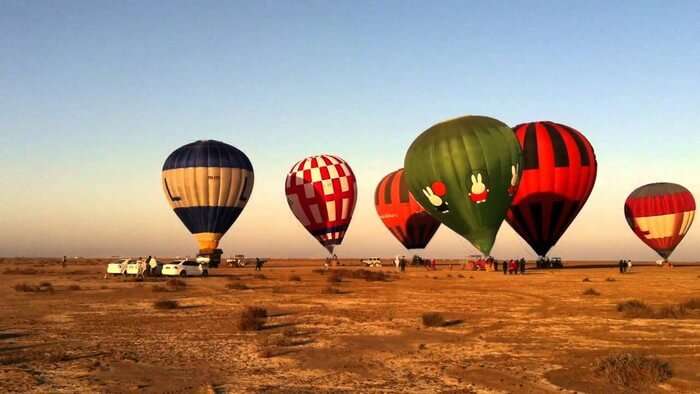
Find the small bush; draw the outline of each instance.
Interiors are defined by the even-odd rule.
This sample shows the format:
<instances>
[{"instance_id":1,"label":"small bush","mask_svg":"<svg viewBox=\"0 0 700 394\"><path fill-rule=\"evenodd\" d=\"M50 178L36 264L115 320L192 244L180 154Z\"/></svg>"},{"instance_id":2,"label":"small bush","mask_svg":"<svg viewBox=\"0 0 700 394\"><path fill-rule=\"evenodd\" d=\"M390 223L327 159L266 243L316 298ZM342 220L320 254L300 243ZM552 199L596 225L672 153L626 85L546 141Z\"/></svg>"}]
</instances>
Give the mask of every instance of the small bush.
<instances>
[{"instance_id":1,"label":"small bush","mask_svg":"<svg viewBox=\"0 0 700 394\"><path fill-rule=\"evenodd\" d=\"M661 383L672 377L672 369L668 363L655 357L645 356L628 353L622 353L608 356L597 360L594 365L594 370L597 375L607 378L611 383L628 387L642 387Z\"/></svg>"},{"instance_id":2,"label":"small bush","mask_svg":"<svg viewBox=\"0 0 700 394\"><path fill-rule=\"evenodd\" d=\"M446 321L444 317L441 313L435 312L427 312L422 315L422 321L424 326L429 327L440 327L445 325Z\"/></svg>"},{"instance_id":3,"label":"small bush","mask_svg":"<svg viewBox=\"0 0 700 394\"><path fill-rule=\"evenodd\" d=\"M179 307L179 303L177 301L173 300L158 300L160 301L155 301L153 304L154 308L159 309L169 310L178 308Z\"/></svg>"},{"instance_id":4,"label":"small bush","mask_svg":"<svg viewBox=\"0 0 700 394\"><path fill-rule=\"evenodd\" d=\"M583 279L582 282L591 282L591 280L587 277Z\"/></svg>"},{"instance_id":5,"label":"small bush","mask_svg":"<svg viewBox=\"0 0 700 394\"><path fill-rule=\"evenodd\" d=\"M263 308L254 306L246 306L241 312L239 317L238 326L241 331L257 331L263 328L267 318L267 310Z\"/></svg>"},{"instance_id":6,"label":"small bush","mask_svg":"<svg viewBox=\"0 0 700 394\"><path fill-rule=\"evenodd\" d=\"M227 289L234 290L246 290L250 289L250 287L244 283L240 282L233 282L235 283L230 283L225 286Z\"/></svg>"},{"instance_id":7,"label":"small bush","mask_svg":"<svg viewBox=\"0 0 700 394\"><path fill-rule=\"evenodd\" d=\"M70 291L77 291L81 290L81 288L80 286L76 284L71 284L73 285L70 285L66 288Z\"/></svg>"},{"instance_id":8,"label":"small bush","mask_svg":"<svg viewBox=\"0 0 700 394\"><path fill-rule=\"evenodd\" d=\"M342 292L340 289L330 286L328 286L322 290L322 293L327 294L342 294Z\"/></svg>"},{"instance_id":9,"label":"small bush","mask_svg":"<svg viewBox=\"0 0 700 394\"><path fill-rule=\"evenodd\" d=\"M606 282L615 282L616 280L615 278L609 277L607 279L606 277Z\"/></svg>"},{"instance_id":10,"label":"small bush","mask_svg":"<svg viewBox=\"0 0 700 394\"><path fill-rule=\"evenodd\" d=\"M666 305L659 308L655 313L655 318L662 319L677 319L685 317L687 314L686 308L682 305Z\"/></svg>"},{"instance_id":11,"label":"small bush","mask_svg":"<svg viewBox=\"0 0 700 394\"><path fill-rule=\"evenodd\" d=\"M654 316L654 312L652 308L643 302L638 300L629 300L621 303L618 303L617 308L618 312L622 312L625 317L645 317L650 318Z\"/></svg>"},{"instance_id":12,"label":"small bush","mask_svg":"<svg viewBox=\"0 0 700 394\"><path fill-rule=\"evenodd\" d=\"M321 275L325 275L327 271L326 269L314 269L313 268L312 273L320 274Z\"/></svg>"},{"instance_id":13,"label":"small bush","mask_svg":"<svg viewBox=\"0 0 700 394\"><path fill-rule=\"evenodd\" d=\"M340 271L335 270L331 272L331 273L327 278L327 282L332 283L338 283L342 282L343 275L342 275Z\"/></svg>"},{"instance_id":14,"label":"small bush","mask_svg":"<svg viewBox=\"0 0 700 394\"><path fill-rule=\"evenodd\" d=\"M264 274L260 273L259 274L255 274L254 277L256 279L267 279L267 278Z\"/></svg>"},{"instance_id":15,"label":"small bush","mask_svg":"<svg viewBox=\"0 0 700 394\"><path fill-rule=\"evenodd\" d=\"M292 275L289 277L289 281L294 281L298 282L302 281L301 277L298 275Z\"/></svg>"},{"instance_id":16,"label":"small bush","mask_svg":"<svg viewBox=\"0 0 700 394\"><path fill-rule=\"evenodd\" d=\"M183 290L187 287L187 283L181 279L173 278L172 279L168 279L165 283L166 288L171 291L178 291Z\"/></svg>"},{"instance_id":17,"label":"small bush","mask_svg":"<svg viewBox=\"0 0 700 394\"><path fill-rule=\"evenodd\" d=\"M692 298L679 305L689 310L696 310L700 309L700 298Z\"/></svg>"},{"instance_id":18,"label":"small bush","mask_svg":"<svg viewBox=\"0 0 700 394\"><path fill-rule=\"evenodd\" d=\"M458 278L465 278L463 274L458 274Z\"/></svg>"},{"instance_id":19,"label":"small bush","mask_svg":"<svg viewBox=\"0 0 700 394\"><path fill-rule=\"evenodd\" d=\"M44 271L40 271L33 268L6 268L3 272L4 274L17 275L35 275L43 272Z\"/></svg>"},{"instance_id":20,"label":"small bush","mask_svg":"<svg viewBox=\"0 0 700 394\"><path fill-rule=\"evenodd\" d=\"M14 286L15 291L22 292L42 292L53 293L54 291L53 285L49 282L43 282L38 285L32 285L25 283L19 283Z\"/></svg>"},{"instance_id":21,"label":"small bush","mask_svg":"<svg viewBox=\"0 0 700 394\"><path fill-rule=\"evenodd\" d=\"M583 295L598 296L601 294L596 290L592 288L589 288L583 292Z\"/></svg>"}]
</instances>

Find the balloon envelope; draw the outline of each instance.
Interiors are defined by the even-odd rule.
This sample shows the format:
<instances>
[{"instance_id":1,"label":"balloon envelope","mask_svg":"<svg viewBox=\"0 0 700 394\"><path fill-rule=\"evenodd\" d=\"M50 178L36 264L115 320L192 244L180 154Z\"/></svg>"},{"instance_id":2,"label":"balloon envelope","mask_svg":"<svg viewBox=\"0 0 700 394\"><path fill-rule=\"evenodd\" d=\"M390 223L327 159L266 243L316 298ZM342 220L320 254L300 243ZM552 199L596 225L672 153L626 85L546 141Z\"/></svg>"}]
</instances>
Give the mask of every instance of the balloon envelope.
<instances>
[{"instance_id":1,"label":"balloon envelope","mask_svg":"<svg viewBox=\"0 0 700 394\"><path fill-rule=\"evenodd\" d=\"M425 248L439 227L440 222L425 211L423 207L415 200L409 190L405 178L404 169L399 169L385 176L376 187L375 194L375 207L379 217L387 228L402 244L407 249Z\"/></svg>"},{"instance_id":2,"label":"balloon envelope","mask_svg":"<svg viewBox=\"0 0 700 394\"><path fill-rule=\"evenodd\" d=\"M545 256L552 246L559 240L586 202L594 186L597 170L597 162L593 148L587 139L578 131L570 127L552 122L544 121L527 123L514 127L515 134L523 150L523 164L521 180L506 219L513 229L541 256Z\"/></svg>"},{"instance_id":3,"label":"balloon envelope","mask_svg":"<svg viewBox=\"0 0 700 394\"><path fill-rule=\"evenodd\" d=\"M521 158L521 148L511 128L496 119L480 116L466 116L434 125L417 137L408 150L404 162L407 182L414 197L431 215L468 240L484 254L489 254L518 183Z\"/></svg>"},{"instance_id":4,"label":"balloon envelope","mask_svg":"<svg viewBox=\"0 0 700 394\"><path fill-rule=\"evenodd\" d=\"M341 244L350 223L354 209L357 195L356 178L349 165L339 157L331 155L321 155L308 157L296 163L287 175L285 183L285 191L288 203L294 215L309 232L331 253L336 245Z\"/></svg>"},{"instance_id":5,"label":"balloon envelope","mask_svg":"<svg viewBox=\"0 0 700 394\"><path fill-rule=\"evenodd\" d=\"M170 154L163 165L162 174L163 189L168 202L182 222L197 240L201 251L216 250L219 241L236 220L245 206L251 194L254 180L253 168L247 156L235 147L215 140L204 140L195 142L182 146Z\"/></svg>"},{"instance_id":6,"label":"balloon envelope","mask_svg":"<svg viewBox=\"0 0 700 394\"><path fill-rule=\"evenodd\" d=\"M693 221L696 207L693 195L683 186L671 183L652 183L635 189L626 200L624 208L626 220L634 232L642 241L659 254L662 258L667 259L686 234Z\"/></svg>"}]
</instances>

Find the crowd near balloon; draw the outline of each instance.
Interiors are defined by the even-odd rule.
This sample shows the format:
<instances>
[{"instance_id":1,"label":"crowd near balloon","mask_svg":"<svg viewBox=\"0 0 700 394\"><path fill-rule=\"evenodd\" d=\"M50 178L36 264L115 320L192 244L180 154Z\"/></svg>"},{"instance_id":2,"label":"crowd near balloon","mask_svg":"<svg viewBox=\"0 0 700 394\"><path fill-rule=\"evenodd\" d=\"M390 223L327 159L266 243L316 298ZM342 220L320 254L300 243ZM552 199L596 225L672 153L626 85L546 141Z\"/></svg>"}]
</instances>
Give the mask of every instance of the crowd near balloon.
<instances>
[{"instance_id":1,"label":"crowd near balloon","mask_svg":"<svg viewBox=\"0 0 700 394\"><path fill-rule=\"evenodd\" d=\"M496 119L484 116L464 116L435 124L417 136L403 158L403 168L390 172L379 181L374 192L374 204L378 216L389 232L407 249L425 249L441 223L463 237L488 259L504 219L522 237L542 260L559 240L583 208L594 187L598 166L593 146L583 133L567 125L548 121L527 122L511 127ZM205 140L190 143L177 149L168 156L162 168L162 183L167 202L199 244L199 255L209 257L215 267L222 252L218 247L219 241L240 215L252 193L254 174L251 161L240 149L219 141ZM357 180L349 163L336 155L322 154L304 158L293 164L284 181L284 192L292 214L309 234L333 256L349 230L357 199ZM691 227L695 211L695 202L691 193L682 186L671 183L652 183L635 189L624 202L624 216L635 234L666 261Z\"/></svg>"}]
</instances>

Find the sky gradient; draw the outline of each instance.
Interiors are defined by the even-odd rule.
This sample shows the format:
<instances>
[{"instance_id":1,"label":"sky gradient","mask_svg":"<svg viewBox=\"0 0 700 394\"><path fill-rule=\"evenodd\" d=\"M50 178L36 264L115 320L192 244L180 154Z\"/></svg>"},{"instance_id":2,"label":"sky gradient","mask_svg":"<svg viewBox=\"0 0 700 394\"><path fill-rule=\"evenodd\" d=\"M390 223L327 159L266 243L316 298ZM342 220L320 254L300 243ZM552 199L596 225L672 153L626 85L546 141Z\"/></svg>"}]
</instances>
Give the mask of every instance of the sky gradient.
<instances>
[{"instance_id":1,"label":"sky gradient","mask_svg":"<svg viewBox=\"0 0 700 394\"><path fill-rule=\"evenodd\" d=\"M699 118L700 88L700 2L569 2L547 1L473 2L262 2L80 2L2 1L0 5L0 185L0 256L192 255L197 245L166 203L160 184L160 169L167 155L179 146L200 139L218 139L242 149L252 161L256 175L251 201L222 242L224 252L277 257L322 257L326 251L296 222L284 198L284 178L291 164L311 154L330 153L345 158L357 175L359 192L355 215L338 255L351 257L405 253L401 246L382 225L373 207L373 191L383 175L402 166L406 149L419 133L441 120L467 114L490 115L510 125L537 120L550 120L570 125L585 134L597 151L598 179L588 203L550 254L579 259L657 258L629 229L623 215L624 198L639 185L661 181L680 183L700 198ZM424 255L459 258L476 252L469 243L442 226ZM492 254L497 257L534 256L534 252L504 222ZM679 261L700 258L700 226L697 222L672 256Z\"/></svg>"}]
</instances>

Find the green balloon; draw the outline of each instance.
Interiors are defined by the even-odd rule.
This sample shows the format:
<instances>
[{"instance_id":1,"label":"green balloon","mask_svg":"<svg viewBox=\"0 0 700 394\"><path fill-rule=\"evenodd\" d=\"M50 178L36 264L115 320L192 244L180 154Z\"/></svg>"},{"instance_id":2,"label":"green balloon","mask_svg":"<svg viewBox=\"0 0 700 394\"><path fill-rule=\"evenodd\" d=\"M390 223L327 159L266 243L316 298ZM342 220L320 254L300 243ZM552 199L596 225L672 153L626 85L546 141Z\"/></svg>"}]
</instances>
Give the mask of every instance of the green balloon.
<instances>
[{"instance_id":1,"label":"green balloon","mask_svg":"<svg viewBox=\"0 0 700 394\"><path fill-rule=\"evenodd\" d=\"M498 231L504 219L520 179L522 152L513 130L505 124L495 119L482 116L466 116L436 124L418 136L407 151L404 164L406 180L414 198L433 216L469 241L480 251L486 255L490 253Z\"/></svg>"}]
</instances>

